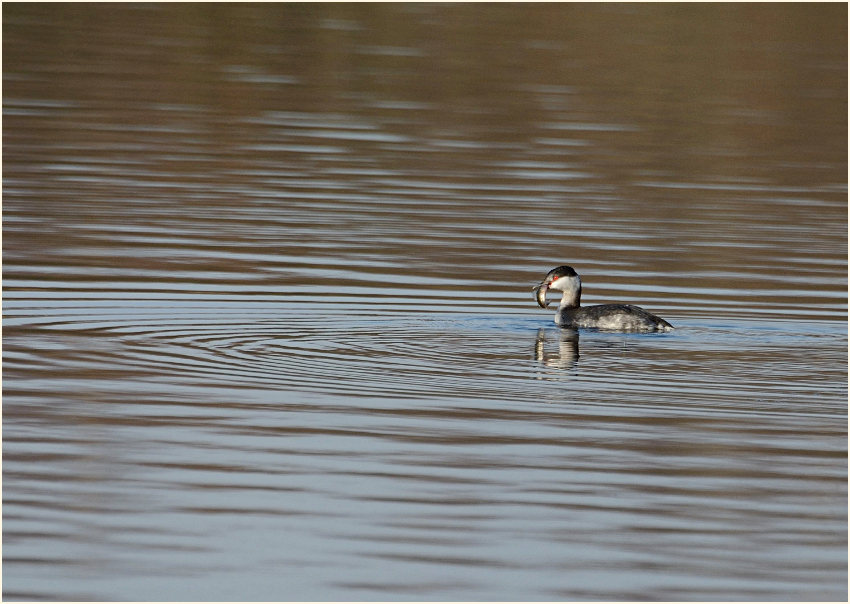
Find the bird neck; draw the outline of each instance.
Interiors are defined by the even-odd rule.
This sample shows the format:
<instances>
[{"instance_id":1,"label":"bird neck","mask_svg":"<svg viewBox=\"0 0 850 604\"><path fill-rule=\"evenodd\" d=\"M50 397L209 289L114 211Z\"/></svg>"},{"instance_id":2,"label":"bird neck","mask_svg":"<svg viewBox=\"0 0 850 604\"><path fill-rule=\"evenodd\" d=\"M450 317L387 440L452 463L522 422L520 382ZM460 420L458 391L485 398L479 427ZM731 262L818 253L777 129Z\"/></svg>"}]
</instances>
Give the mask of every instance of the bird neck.
<instances>
[{"instance_id":1,"label":"bird neck","mask_svg":"<svg viewBox=\"0 0 850 604\"><path fill-rule=\"evenodd\" d=\"M581 288L580 281L576 280L569 287L565 289L560 303L559 308L577 308L580 306Z\"/></svg>"}]
</instances>

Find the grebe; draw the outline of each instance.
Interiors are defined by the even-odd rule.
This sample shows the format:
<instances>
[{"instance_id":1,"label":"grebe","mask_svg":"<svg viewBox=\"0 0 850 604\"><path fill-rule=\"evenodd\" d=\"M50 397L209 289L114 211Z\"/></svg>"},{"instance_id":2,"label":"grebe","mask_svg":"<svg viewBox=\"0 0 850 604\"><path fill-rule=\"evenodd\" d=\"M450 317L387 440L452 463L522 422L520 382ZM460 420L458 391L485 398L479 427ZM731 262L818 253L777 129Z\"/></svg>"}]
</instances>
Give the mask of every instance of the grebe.
<instances>
[{"instance_id":1,"label":"grebe","mask_svg":"<svg viewBox=\"0 0 850 604\"><path fill-rule=\"evenodd\" d=\"M534 288L535 297L539 307L547 308L546 294L548 290L563 291L563 296L554 320L560 327L571 328L593 328L623 331L668 331L674 329L672 325L660 318L637 306L620 304L609 304L580 307L581 279L571 266L560 266L550 271L539 285Z\"/></svg>"}]
</instances>

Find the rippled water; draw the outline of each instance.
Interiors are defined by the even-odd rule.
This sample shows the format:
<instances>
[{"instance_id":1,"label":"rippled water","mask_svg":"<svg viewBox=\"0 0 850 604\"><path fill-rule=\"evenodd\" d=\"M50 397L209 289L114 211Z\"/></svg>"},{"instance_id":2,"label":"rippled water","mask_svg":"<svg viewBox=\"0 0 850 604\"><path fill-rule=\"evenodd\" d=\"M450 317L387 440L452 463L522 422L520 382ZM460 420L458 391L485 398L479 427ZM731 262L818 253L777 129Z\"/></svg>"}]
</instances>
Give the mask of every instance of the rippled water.
<instances>
[{"instance_id":1,"label":"rippled water","mask_svg":"<svg viewBox=\"0 0 850 604\"><path fill-rule=\"evenodd\" d=\"M264 5L49 5L4 6L3 590L5 599L186 600L568 600L622 599L845 600L847 595L847 365L846 6L596 6ZM532 298L532 287L551 267L571 263L584 278L583 303L623 301L644 305L678 327L668 334L628 334L560 330Z\"/></svg>"}]
</instances>

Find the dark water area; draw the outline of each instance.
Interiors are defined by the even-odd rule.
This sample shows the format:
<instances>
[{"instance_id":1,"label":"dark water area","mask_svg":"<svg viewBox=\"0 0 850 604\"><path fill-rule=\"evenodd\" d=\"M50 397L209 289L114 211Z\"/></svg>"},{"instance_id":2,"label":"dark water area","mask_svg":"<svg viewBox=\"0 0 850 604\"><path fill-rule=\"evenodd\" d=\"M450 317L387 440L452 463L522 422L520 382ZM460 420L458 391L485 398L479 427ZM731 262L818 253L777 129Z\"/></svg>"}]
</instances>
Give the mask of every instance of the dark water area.
<instances>
[{"instance_id":1,"label":"dark water area","mask_svg":"<svg viewBox=\"0 0 850 604\"><path fill-rule=\"evenodd\" d=\"M3 598L12 600L847 600L847 6L842 4L442 4L5 4L3 6ZM572 264L584 279L583 303L636 303L676 325L673 332L640 334L560 330L532 298L532 286L557 264Z\"/></svg>"}]
</instances>

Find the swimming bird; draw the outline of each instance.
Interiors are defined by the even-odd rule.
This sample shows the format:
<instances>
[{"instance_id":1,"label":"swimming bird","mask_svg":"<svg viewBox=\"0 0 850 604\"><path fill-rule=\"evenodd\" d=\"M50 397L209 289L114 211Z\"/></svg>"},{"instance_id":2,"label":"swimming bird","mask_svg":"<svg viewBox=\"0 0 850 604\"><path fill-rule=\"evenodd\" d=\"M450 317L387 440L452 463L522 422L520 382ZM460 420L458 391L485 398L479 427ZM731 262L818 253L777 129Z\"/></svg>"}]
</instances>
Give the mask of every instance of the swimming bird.
<instances>
[{"instance_id":1,"label":"swimming bird","mask_svg":"<svg viewBox=\"0 0 850 604\"><path fill-rule=\"evenodd\" d=\"M637 306L622 304L607 304L582 307L580 303L581 291L581 279L573 268L565 265L552 269L534 289L535 298L540 308L547 308L546 294L549 290L564 292L554 321L562 328L592 328L621 331L668 331L674 329L670 323Z\"/></svg>"}]
</instances>

